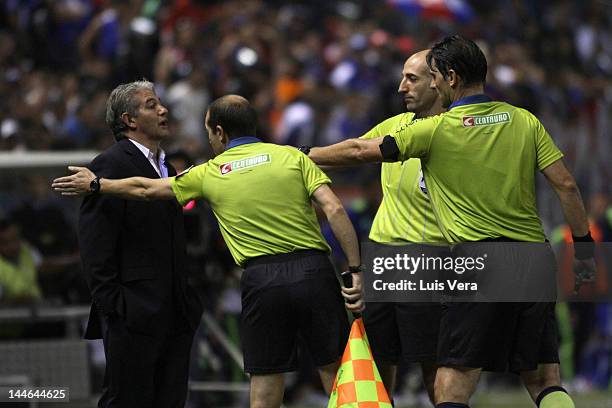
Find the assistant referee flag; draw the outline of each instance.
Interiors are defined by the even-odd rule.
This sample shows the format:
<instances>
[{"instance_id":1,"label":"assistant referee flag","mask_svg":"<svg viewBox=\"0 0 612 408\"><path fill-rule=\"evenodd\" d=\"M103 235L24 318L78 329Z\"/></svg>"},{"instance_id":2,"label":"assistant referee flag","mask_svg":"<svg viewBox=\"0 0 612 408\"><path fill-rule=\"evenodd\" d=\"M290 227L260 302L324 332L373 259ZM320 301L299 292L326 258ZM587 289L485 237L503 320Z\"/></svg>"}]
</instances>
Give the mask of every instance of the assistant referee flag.
<instances>
[{"instance_id":1,"label":"assistant referee flag","mask_svg":"<svg viewBox=\"0 0 612 408\"><path fill-rule=\"evenodd\" d=\"M391 403L373 358L362 320L360 317L354 321L351 330L348 343L343 354L341 364L334 382L328 408L392 408Z\"/></svg>"}]
</instances>

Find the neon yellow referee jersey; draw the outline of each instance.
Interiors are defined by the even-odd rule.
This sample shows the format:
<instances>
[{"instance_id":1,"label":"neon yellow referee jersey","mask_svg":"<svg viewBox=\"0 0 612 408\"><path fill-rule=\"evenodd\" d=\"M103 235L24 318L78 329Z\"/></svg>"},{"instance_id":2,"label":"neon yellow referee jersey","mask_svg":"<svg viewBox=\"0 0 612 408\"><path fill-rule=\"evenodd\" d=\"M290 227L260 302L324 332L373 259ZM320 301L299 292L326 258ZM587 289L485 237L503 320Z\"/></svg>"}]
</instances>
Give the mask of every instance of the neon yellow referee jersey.
<instances>
[{"instance_id":1,"label":"neon yellow referee jersey","mask_svg":"<svg viewBox=\"0 0 612 408\"><path fill-rule=\"evenodd\" d=\"M404 243L408 242L417 243L441 243L445 241L436 221L422 176L420 159L409 159L403 162L383 163L381 167L381 182L383 197L373 222L369 237L373 241L381 243ZM380 123L360 138L368 139L380 137L394 133L413 120L414 114L410 112L394 116Z\"/></svg>"},{"instance_id":2,"label":"neon yellow referee jersey","mask_svg":"<svg viewBox=\"0 0 612 408\"><path fill-rule=\"evenodd\" d=\"M392 134L400 151L399 160L415 157L420 157L432 204L444 236L451 243L503 237L521 241L538 242L544 241L545 237L536 206L535 177L536 170L543 170L563 156L537 118L527 111L503 102L493 102L484 95L473 95L451 105L448 112L432 117L416 121Z\"/></svg>"},{"instance_id":3,"label":"neon yellow referee jersey","mask_svg":"<svg viewBox=\"0 0 612 408\"><path fill-rule=\"evenodd\" d=\"M177 200L182 204L194 199L204 199L208 201L219 223L222 235L237 265L241 266L249 259L260 256L286 253L306 249L317 249L330 253L330 248L322 235L311 201L311 195L321 185L331 183L330 179L305 155L294 148L265 143L254 137L242 137L230 141L225 152L179 176L170 179Z\"/></svg>"}]
</instances>

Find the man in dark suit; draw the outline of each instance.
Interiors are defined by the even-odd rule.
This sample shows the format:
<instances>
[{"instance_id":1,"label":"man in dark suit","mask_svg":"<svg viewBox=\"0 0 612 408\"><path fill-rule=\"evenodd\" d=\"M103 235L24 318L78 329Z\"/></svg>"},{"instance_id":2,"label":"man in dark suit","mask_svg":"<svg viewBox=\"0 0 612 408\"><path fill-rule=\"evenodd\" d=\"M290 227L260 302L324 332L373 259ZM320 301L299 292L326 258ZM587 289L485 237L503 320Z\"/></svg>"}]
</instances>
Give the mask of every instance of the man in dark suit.
<instances>
[{"instance_id":1,"label":"man in dark suit","mask_svg":"<svg viewBox=\"0 0 612 408\"><path fill-rule=\"evenodd\" d=\"M182 209L175 201L144 202L131 201L95 194L85 197L80 210L79 239L83 268L87 277L93 300L85 339L103 338L106 357L106 368L103 393L98 404L99 408L138 407L183 408L186 399L190 348L202 310L199 300L187 283L185 272L185 244ZM164 160L165 155L158 145L169 137L167 111L154 92L153 84L145 80L120 85L112 91L107 102L106 121L118 142L95 158L89 167L102 177L119 178L134 176L161 178L176 175L175 170ZM99 187L96 179L91 185L92 191Z\"/></svg>"}]
</instances>

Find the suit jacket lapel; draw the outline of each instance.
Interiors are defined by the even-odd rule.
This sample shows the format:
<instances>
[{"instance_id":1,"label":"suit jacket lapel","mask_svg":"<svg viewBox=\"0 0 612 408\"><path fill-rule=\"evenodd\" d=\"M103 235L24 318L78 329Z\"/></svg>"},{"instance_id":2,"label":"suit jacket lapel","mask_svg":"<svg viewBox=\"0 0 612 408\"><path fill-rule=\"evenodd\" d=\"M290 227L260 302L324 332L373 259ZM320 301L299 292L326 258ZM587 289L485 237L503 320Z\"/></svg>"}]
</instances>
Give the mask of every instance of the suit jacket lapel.
<instances>
[{"instance_id":1,"label":"suit jacket lapel","mask_svg":"<svg viewBox=\"0 0 612 408\"><path fill-rule=\"evenodd\" d=\"M128 138L124 138L118 142L126 153L131 156L130 161L138 170L141 176L152 178L160 178L153 166L145 156Z\"/></svg>"},{"instance_id":2,"label":"suit jacket lapel","mask_svg":"<svg viewBox=\"0 0 612 408\"><path fill-rule=\"evenodd\" d=\"M177 173L173 166L166 160L165 159L164 163L166 166L168 170L168 176L171 177L176 176Z\"/></svg>"}]
</instances>

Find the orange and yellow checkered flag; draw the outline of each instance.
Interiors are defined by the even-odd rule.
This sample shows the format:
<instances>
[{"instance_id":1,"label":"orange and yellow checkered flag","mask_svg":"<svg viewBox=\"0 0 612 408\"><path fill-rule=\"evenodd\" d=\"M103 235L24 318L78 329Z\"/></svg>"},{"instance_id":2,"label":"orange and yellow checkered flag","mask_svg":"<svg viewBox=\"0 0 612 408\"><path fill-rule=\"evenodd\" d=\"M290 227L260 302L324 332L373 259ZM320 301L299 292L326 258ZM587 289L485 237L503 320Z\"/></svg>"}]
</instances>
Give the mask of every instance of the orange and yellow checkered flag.
<instances>
[{"instance_id":1,"label":"orange and yellow checkered flag","mask_svg":"<svg viewBox=\"0 0 612 408\"><path fill-rule=\"evenodd\" d=\"M373 358L362 320L361 318L354 320L351 330L348 343L343 354L341 364L336 377L328 405L328 408L392 408L390 400Z\"/></svg>"}]
</instances>

